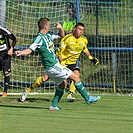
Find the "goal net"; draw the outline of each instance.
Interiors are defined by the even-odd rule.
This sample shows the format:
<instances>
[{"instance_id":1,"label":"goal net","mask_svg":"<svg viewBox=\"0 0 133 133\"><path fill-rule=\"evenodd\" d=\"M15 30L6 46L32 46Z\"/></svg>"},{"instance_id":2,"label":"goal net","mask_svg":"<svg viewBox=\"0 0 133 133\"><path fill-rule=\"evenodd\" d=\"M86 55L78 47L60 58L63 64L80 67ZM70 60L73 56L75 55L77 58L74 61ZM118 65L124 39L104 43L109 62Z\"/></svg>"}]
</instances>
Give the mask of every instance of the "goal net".
<instances>
[{"instance_id":1,"label":"goal net","mask_svg":"<svg viewBox=\"0 0 133 133\"><path fill-rule=\"evenodd\" d=\"M57 0L16 0L0 0L0 24L8 29L16 36L18 40L15 49L23 50L29 46L32 40L38 31L37 22L39 18L43 17L47 17L51 20L51 25L50 30L57 33L58 31L53 27L56 22L63 24L64 20L69 19L67 12L67 7L70 2L74 3L77 13L77 18L85 24L85 35L88 39L89 42L88 47L90 51L93 56L99 59L100 63L98 66L94 66L86 57L83 53L81 56L79 62L81 70L81 79L86 87L90 90L94 90L99 91L103 90L112 92L115 88L117 92L118 90L125 89L131 91L133 87L133 35L132 14L133 10L133 3L129 0L126 2L119 1L113 2L98 0L94 1L92 0L88 1L84 0ZM41 63L40 58L36 51L31 54L32 55L17 57L14 54L12 57L12 71L10 74L10 85L9 92L12 93L19 92L23 92L25 88L29 87L37 77L45 75L44 69ZM54 92L56 85L53 81L49 80L40 87L33 92L46 93ZM1 71L0 78L0 85L1 91L3 88L3 75ZM58 48L59 39L55 40L55 44Z\"/></svg>"}]
</instances>

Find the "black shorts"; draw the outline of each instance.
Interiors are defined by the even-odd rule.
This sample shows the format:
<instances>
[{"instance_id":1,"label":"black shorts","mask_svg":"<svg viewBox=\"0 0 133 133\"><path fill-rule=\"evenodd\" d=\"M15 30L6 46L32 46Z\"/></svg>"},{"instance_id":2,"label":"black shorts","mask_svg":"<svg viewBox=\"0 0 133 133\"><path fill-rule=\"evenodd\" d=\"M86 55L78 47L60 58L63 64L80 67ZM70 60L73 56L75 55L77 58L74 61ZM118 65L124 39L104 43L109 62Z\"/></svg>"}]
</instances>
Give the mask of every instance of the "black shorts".
<instances>
[{"instance_id":1,"label":"black shorts","mask_svg":"<svg viewBox=\"0 0 133 133\"><path fill-rule=\"evenodd\" d=\"M76 65L78 64L69 64L71 65L67 65L66 67L73 71L76 70L78 70L80 73L80 68Z\"/></svg>"},{"instance_id":2,"label":"black shorts","mask_svg":"<svg viewBox=\"0 0 133 133\"><path fill-rule=\"evenodd\" d=\"M3 70L3 72L7 71L10 72L11 70L11 56L7 55L9 54L3 54L5 55L0 55L0 70Z\"/></svg>"}]
</instances>

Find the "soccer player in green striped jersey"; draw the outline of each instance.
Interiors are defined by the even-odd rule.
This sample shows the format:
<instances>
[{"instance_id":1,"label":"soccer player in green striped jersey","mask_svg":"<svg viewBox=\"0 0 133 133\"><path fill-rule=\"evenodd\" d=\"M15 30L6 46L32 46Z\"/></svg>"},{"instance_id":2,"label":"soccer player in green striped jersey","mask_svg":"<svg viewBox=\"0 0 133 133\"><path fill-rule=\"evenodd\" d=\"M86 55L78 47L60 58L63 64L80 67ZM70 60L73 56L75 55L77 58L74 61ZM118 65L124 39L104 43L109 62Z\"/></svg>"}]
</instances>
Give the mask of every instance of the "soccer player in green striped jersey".
<instances>
[{"instance_id":1,"label":"soccer player in green striped jersey","mask_svg":"<svg viewBox=\"0 0 133 133\"><path fill-rule=\"evenodd\" d=\"M63 95L64 91L64 90L66 87L67 82L66 81L68 78L74 81L74 82L76 89L81 95L84 99L87 104L90 104L99 100L100 98L100 96L89 96L87 92L81 81L79 76L66 67L61 65L58 60L55 54L54 47L53 39L51 34L49 32L50 24L50 20L47 18L40 18L38 22L38 25L39 31L37 35L33 40L33 41L29 47L29 48L26 49L22 51L16 51L16 56L27 55L31 53L32 53L32 51L38 50L39 53L41 57L45 72L51 80L53 80L58 86L56 89L56 91L51 105L49 109L52 110L61 110L59 106L58 105L59 101Z\"/></svg>"}]
</instances>

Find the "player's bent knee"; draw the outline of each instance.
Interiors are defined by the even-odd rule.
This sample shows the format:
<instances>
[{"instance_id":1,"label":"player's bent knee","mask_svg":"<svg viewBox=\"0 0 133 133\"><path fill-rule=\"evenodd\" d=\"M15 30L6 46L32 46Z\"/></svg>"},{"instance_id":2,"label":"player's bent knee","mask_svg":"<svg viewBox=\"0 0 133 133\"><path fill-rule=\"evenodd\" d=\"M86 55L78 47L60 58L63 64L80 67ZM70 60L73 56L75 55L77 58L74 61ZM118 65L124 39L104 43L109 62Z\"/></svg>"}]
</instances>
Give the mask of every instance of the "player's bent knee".
<instances>
[{"instance_id":1,"label":"player's bent knee","mask_svg":"<svg viewBox=\"0 0 133 133\"><path fill-rule=\"evenodd\" d=\"M78 76L76 73L72 72L72 73L69 77L69 79L73 80L75 82L79 82L80 80L79 74Z\"/></svg>"},{"instance_id":2,"label":"player's bent knee","mask_svg":"<svg viewBox=\"0 0 133 133\"><path fill-rule=\"evenodd\" d=\"M79 82L80 80L80 79L79 75L75 74L74 75L74 79L72 79L76 82Z\"/></svg>"}]
</instances>

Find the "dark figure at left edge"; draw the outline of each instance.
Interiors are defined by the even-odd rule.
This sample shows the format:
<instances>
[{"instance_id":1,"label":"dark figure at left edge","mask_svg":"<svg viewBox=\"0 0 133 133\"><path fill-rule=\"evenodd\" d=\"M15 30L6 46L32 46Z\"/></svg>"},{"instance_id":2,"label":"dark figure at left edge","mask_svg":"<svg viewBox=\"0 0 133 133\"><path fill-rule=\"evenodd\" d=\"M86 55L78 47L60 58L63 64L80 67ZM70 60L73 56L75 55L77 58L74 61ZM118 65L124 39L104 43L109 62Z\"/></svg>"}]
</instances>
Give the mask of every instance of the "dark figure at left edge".
<instances>
[{"instance_id":1,"label":"dark figure at left edge","mask_svg":"<svg viewBox=\"0 0 133 133\"><path fill-rule=\"evenodd\" d=\"M4 88L3 92L2 97L6 97L7 96L8 86L9 88L10 77L9 75L11 71L11 57L13 53L14 46L16 45L16 37L8 30L0 25L0 70L3 71L4 79ZM12 45L10 45L10 38L12 41Z\"/></svg>"}]
</instances>

